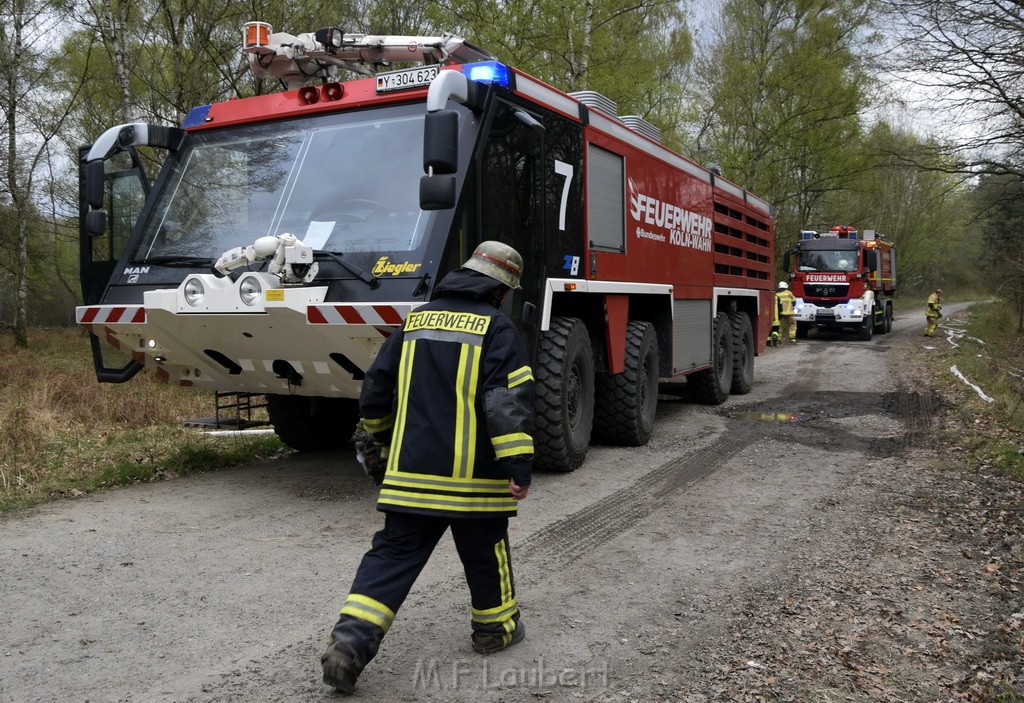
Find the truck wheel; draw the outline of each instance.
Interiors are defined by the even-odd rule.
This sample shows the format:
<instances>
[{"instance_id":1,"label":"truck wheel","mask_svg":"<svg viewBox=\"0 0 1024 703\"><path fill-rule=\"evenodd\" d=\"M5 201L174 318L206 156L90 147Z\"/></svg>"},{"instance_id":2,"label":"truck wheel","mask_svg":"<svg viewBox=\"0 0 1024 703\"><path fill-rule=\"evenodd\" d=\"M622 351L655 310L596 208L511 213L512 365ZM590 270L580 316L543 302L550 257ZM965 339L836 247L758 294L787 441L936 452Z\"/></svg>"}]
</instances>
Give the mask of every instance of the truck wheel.
<instances>
[{"instance_id":1,"label":"truck wheel","mask_svg":"<svg viewBox=\"0 0 1024 703\"><path fill-rule=\"evenodd\" d=\"M732 384L734 363L733 358L732 330L728 316L724 312L718 314L713 324L712 337L712 367L690 374L687 384L692 386L692 396L699 402L710 405L722 404L728 398Z\"/></svg>"},{"instance_id":2,"label":"truck wheel","mask_svg":"<svg viewBox=\"0 0 1024 703\"><path fill-rule=\"evenodd\" d=\"M874 329L873 315L870 315L864 319L858 330L858 336L860 340L867 341L872 340Z\"/></svg>"},{"instance_id":3,"label":"truck wheel","mask_svg":"<svg viewBox=\"0 0 1024 703\"><path fill-rule=\"evenodd\" d=\"M600 373L596 375L596 398L593 428L594 435L603 443L631 446L642 446L648 442L653 430L657 405L659 366L658 346L654 329L650 322L630 321L627 328L625 367L621 374Z\"/></svg>"},{"instance_id":4,"label":"truck wheel","mask_svg":"<svg viewBox=\"0 0 1024 703\"><path fill-rule=\"evenodd\" d=\"M810 323L800 322L796 322L796 337L799 339L807 339L809 334L810 328L811 327Z\"/></svg>"},{"instance_id":5,"label":"truck wheel","mask_svg":"<svg viewBox=\"0 0 1024 703\"><path fill-rule=\"evenodd\" d=\"M589 335L583 322L579 318L559 317L552 319L550 329L541 335L535 371L536 395L535 468L559 471L573 471L581 465L588 449L594 418L594 360Z\"/></svg>"},{"instance_id":6,"label":"truck wheel","mask_svg":"<svg viewBox=\"0 0 1024 703\"><path fill-rule=\"evenodd\" d=\"M884 305L878 316L872 315L873 320L875 320L874 333L882 334L886 333L885 324L886 326L885 311Z\"/></svg>"},{"instance_id":7,"label":"truck wheel","mask_svg":"<svg viewBox=\"0 0 1024 703\"><path fill-rule=\"evenodd\" d=\"M752 389L754 373L754 337L749 316L742 312L729 313L729 318L731 325L734 362L731 387L731 393L740 395L749 393Z\"/></svg>"},{"instance_id":8,"label":"truck wheel","mask_svg":"<svg viewBox=\"0 0 1024 703\"><path fill-rule=\"evenodd\" d=\"M266 398L269 418L279 439L288 446L299 451L318 451L338 448L347 443L355 431L359 418L358 400L345 398L331 398L268 394Z\"/></svg>"},{"instance_id":9,"label":"truck wheel","mask_svg":"<svg viewBox=\"0 0 1024 703\"><path fill-rule=\"evenodd\" d=\"M893 311L892 306L887 305L885 309L884 324L883 333L887 334L891 332L892 328L893 316Z\"/></svg>"}]
</instances>

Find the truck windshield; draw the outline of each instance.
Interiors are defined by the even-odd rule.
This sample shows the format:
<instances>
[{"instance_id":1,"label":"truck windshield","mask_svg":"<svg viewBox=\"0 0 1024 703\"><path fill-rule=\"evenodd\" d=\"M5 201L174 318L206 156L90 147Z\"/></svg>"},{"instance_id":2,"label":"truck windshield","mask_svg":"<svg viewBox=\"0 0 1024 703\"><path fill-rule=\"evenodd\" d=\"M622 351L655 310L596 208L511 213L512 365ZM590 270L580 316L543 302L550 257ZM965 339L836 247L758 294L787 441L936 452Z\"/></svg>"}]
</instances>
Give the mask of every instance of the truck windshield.
<instances>
[{"instance_id":1,"label":"truck windshield","mask_svg":"<svg viewBox=\"0 0 1024 703\"><path fill-rule=\"evenodd\" d=\"M231 248L251 244L261 236L291 233L314 249L346 254L361 252L412 251L422 246L427 216L418 204L418 184L422 171L423 105L388 106L379 109L191 133L175 160L145 224L135 260L214 259Z\"/></svg>"},{"instance_id":2,"label":"truck windshield","mask_svg":"<svg viewBox=\"0 0 1024 703\"><path fill-rule=\"evenodd\" d=\"M797 252L797 270L803 272L825 271L832 272L853 272L858 269L857 252L852 250L802 250Z\"/></svg>"}]
</instances>

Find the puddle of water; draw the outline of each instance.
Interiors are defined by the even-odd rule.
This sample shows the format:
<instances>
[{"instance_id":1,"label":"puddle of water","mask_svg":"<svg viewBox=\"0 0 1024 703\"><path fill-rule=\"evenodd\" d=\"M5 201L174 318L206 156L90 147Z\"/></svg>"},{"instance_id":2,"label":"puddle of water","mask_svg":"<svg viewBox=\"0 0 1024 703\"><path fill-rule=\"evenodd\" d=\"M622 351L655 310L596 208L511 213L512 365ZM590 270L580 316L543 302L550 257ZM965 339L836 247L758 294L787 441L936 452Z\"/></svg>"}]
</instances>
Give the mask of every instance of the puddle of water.
<instances>
[{"instance_id":1,"label":"puddle of water","mask_svg":"<svg viewBox=\"0 0 1024 703\"><path fill-rule=\"evenodd\" d=\"M749 412L745 413L737 413L732 416L739 419L769 422L784 422L791 423L800 422L806 419L806 415L799 413L766 413Z\"/></svg>"}]
</instances>

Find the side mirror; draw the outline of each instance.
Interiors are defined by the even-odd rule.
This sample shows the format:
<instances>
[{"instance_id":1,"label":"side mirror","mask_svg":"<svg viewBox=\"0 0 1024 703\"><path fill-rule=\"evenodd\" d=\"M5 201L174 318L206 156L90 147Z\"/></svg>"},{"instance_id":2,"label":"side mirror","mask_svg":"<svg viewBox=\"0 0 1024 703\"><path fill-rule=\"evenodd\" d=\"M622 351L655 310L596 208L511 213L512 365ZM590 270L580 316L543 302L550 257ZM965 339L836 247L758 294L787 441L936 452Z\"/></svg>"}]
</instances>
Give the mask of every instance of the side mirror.
<instances>
[{"instance_id":1,"label":"side mirror","mask_svg":"<svg viewBox=\"0 0 1024 703\"><path fill-rule=\"evenodd\" d=\"M426 211L449 209L455 206L456 192L456 180L454 175L442 174L441 175L423 176L420 180L420 208Z\"/></svg>"},{"instance_id":2,"label":"side mirror","mask_svg":"<svg viewBox=\"0 0 1024 703\"><path fill-rule=\"evenodd\" d=\"M87 163L85 167L85 199L88 206L93 209L100 209L104 207L104 189L105 185L104 180L105 173L104 168L104 162L100 160L96 160Z\"/></svg>"},{"instance_id":3,"label":"side mirror","mask_svg":"<svg viewBox=\"0 0 1024 703\"><path fill-rule=\"evenodd\" d=\"M791 272L790 271L790 266L792 258L794 254L794 250L789 251L785 252L782 262L782 270L787 273Z\"/></svg>"},{"instance_id":4,"label":"side mirror","mask_svg":"<svg viewBox=\"0 0 1024 703\"><path fill-rule=\"evenodd\" d=\"M84 223L86 232L91 236L103 236L106 232L106 212L100 208L96 210L91 210L86 213Z\"/></svg>"},{"instance_id":5,"label":"side mirror","mask_svg":"<svg viewBox=\"0 0 1024 703\"><path fill-rule=\"evenodd\" d=\"M430 174L455 174L458 166L458 113L453 110L441 110L434 112L429 112L425 115L424 130L424 172Z\"/></svg>"}]
</instances>

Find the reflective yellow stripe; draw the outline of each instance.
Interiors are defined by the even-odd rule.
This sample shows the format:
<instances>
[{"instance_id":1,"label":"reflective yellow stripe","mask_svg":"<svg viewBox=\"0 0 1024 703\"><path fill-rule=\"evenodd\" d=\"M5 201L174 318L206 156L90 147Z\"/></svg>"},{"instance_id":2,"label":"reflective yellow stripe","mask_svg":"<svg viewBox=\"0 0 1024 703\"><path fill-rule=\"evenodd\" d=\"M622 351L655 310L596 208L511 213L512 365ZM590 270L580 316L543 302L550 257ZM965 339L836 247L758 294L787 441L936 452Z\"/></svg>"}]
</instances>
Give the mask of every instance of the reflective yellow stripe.
<instances>
[{"instance_id":1,"label":"reflective yellow stripe","mask_svg":"<svg viewBox=\"0 0 1024 703\"><path fill-rule=\"evenodd\" d=\"M534 445L532 437L525 433L515 433L491 438L492 445L494 449L496 458L501 458L512 456L530 454L534 453Z\"/></svg>"},{"instance_id":2,"label":"reflective yellow stripe","mask_svg":"<svg viewBox=\"0 0 1024 703\"><path fill-rule=\"evenodd\" d=\"M517 508L517 503L511 496L505 497L492 496L488 497L443 495L435 495L385 488L380 491L378 505L390 505L431 510L462 512L514 512Z\"/></svg>"},{"instance_id":3,"label":"reflective yellow stripe","mask_svg":"<svg viewBox=\"0 0 1024 703\"><path fill-rule=\"evenodd\" d=\"M381 418L362 418L362 424L364 429L370 433L378 433L392 428L394 424L394 414L389 414Z\"/></svg>"},{"instance_id":4,"label":"reflective yellow stripe","mask_svg":"<svg viewBox=\"0 0 1024 703\"><path fill-rule=\"evenodd\" d=\"M472 609L472 620L480 624L505 622L509 621L518 610L516 600L514 597L509 600L494 608L484 610Z\"/></svg>"},{"instance_id":5,"label":"reflective yellow stripe","mask_svg":"<svg viewBox=\"0 0 1024 703\"><path fill-rule=\"evenodd\" d=\"M524 366L508 374L508 388L512 388L528 381L534 380L531 367L529 366Z\"/></svg>"},{"instance_id":6,"label":"reflective yellow stripe","mask_svg":"<svg viewBox=\"0 0 1024 703\"><path fill-rule=\"evenodd\" d=\"M400 360L396 393L398 413L397 424L397 430L392 442L394 449L389 458L386 471L393 471L397 469L402 443L408 408L408 397L411 377L416 347L416 341L404 341Z\"/></svg>"},{"instance_id":7,"label":"reflective yellow stripe","mask_svg":"<svg viewBox=\"0 0 1024 703\"><path fill-rule=\"evenodd\" d=\"M475 461L476 431L477 422L476 417L475 401L480 353L480 347L464 344L461 349L458 371L456 381L456 409L453 477L466 478L472 476L473 465Z\"/></svg>"},{"instance_id":8,"label":"reflective yellow stripe","mask_svg":"<svg viewBox=\"0 0 1024 703\"><path fill-rule=\"evenodd\" d=\"M353 593L348 596L339 614L352 616L372 623L382 628L386 633L394 619L395 613L386 605L365 595Z\"/></svg>"},{"instance_id":9,"label":"reflective yellow stripe","mask_svg":"<svg viewBox=\"0 0 1024 703\"><path fill-rule=\"evenodd\" d=\"M505 538L495 544L494 549L498 567L499 578L502 603L513 601L511 574Z\"/></svg>"},{"instance_id":10,"label":"reflective yellow stripe","mask_svg":"<svg viewBox=\"0 0 1024 703\"><path fill-rule=\"evenodd\" d=\"M384 486L415 488L446 492L450 491L474 493L485 493L508 492L508 479L488 479L476 478L464 480L446 476L428 476L397 471L388 474L385 478Z\"/></svg>"}]
</instances>

